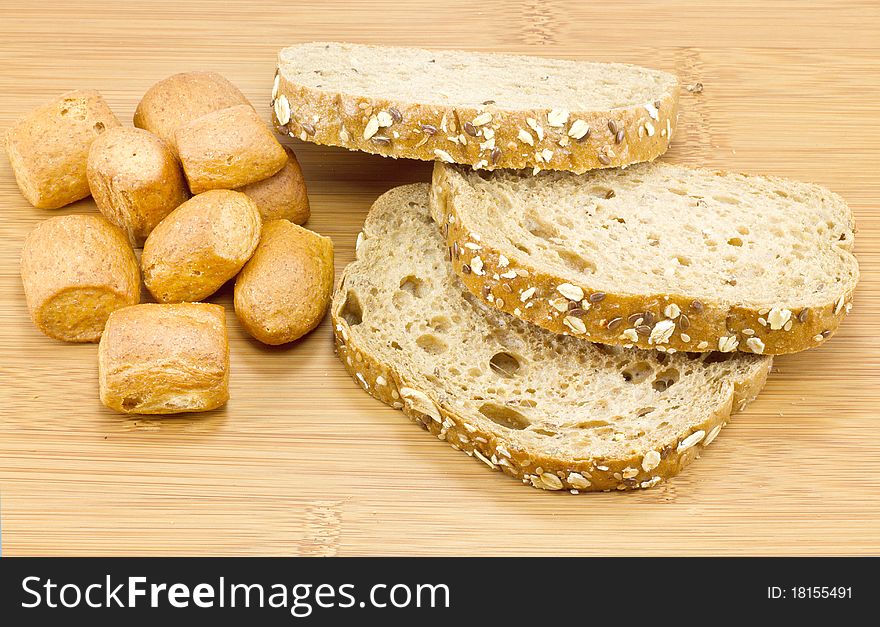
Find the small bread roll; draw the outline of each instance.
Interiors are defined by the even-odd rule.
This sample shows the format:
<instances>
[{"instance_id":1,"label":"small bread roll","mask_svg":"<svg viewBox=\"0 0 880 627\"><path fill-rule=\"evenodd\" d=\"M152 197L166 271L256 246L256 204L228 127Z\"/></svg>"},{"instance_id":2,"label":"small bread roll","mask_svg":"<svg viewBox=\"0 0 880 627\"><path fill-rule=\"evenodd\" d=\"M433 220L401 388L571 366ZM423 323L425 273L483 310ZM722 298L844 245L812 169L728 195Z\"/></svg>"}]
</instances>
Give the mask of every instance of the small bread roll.
<instances>
[{"instance_id":1,"label":"small bread roll","mask_svg":"<svg viewBox=\"0 0 880 627\"><path fill-rule=\"evenodd\" d=\"M25 239L21 255L21 273L28 310L35 326L48 337L71 342L94 342L100 338L108 317L113 311L139 302L140 284L137 260L124 233L99 215L69 215L51 218L40 223Z\"/></svg>"},{"instance_id":2,"label":"small bread roll","mask_svg":"<svg viewBox=\"0 0 880 627\"><path fill-rule=\"evenodd\" d=\"M235 276L252 255L260 239L261 221L257 208L253 201L242 193L230 190L213 190L196 196L182 204L170 214L154 229L145 242L141 261L146 287L157 301L165 303L201 301L211 295L227 281Z\"/></svg>"},{"instance_id":3,"label":"small bread roll","mask_svg":"<svg viewBox=\"0 0 880 627\"><path fill-rule=\"evenodd\" d=\"M272 132L250 105L239 105L204 115L178 128L176 135L177 150L191 191L196 194L212 189L233 189L268 178L278 172L288 160L287 154Z\"/></svg>"},{"instance_id":4,"label":"small bread roll","mask_svg":"<svg viewBox=\"0 0 880 627\"><path fill-rule=\"evenodd\" d=\"M88 196L90 192L86 172L87 158L91 142L107 129L121 125L98 91L70 91L45 105L35 109L13 125L6 136L6 148L18 186L29 203L38 208L56 209Z\"/></svg>"},{"instance_id":5,"label":"small bread roll","mask_svg":"<svg viewBox=\"0 0 880 627\"><path fill-rule=\"evenodd\" d=\"M167 144L158 137L142 129L119 127L110 129L93 142L89 151L87 171L89 186L97 206L107 219L125 230L133 246L142 246L147 236L160 221L190 196L179 163Z\"/></svg>"},{"instance_id":6,"label":"small bread roll","mask_svg":"<svg viewBox=\"0 0 880 627\"><path fill-rule=\"evenodd\" d=\"M150 131L164 140L175 150L175 133L178 127L206 114L236 105L249 105L248 101L241 91L225 78L214 72L197 71L176 74L154 84L145 94L138 105L133 120L134 126Z\"/></svg>"},{"instance_id":7,"label":"small bread roll","mask_svg":"<svg viewBox=\"0 0 880 627\"><path fill-rule=\"evenodd\" d=\"M329 304L334 273L333 245L331 240L285 220L275 220L264 223L262 238L253 256L237 277L234 290L234 308L242 326L256 339L266 344L277 345L293 341L314 329L322 321Z\"/></svg>"},{"instance_id":8,"label":"small bread roll","mask_svg":"<svg viewBox=\"0 0 880 627\"><path fill-rule=\"evenodd\" d=\"M291 149L284 147L288 155L288 161L280 171L266 179L237 189L249 196L256 204L264 221L275 219L286 219L297 224L304 224L310 216L310 209L306 186L300 165L295 155Z\"/></svg>"},{"instance_id":9,"label":"small bread roll","mask_svg":"<svg viewBox=\"0 0 880 627\"><path fill-rule=\"evenodd\" d=\"M125 413L148 414L167 414L212 410L222 405L229 399L229 351L224 309L219 305L200 303L179 304L143 304L119 310L111 314L99 346L99 385L101 402L109 408Z\"/></svg>"}]
</instances>

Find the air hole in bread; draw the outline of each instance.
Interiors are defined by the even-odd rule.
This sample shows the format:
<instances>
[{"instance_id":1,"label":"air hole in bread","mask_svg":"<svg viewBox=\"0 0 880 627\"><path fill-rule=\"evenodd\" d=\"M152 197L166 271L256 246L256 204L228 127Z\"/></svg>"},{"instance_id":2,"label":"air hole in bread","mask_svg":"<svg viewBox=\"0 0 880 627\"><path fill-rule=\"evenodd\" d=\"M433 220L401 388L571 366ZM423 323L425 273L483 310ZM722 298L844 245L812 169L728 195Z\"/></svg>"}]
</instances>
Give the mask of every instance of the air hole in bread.
<instances>
[{"instance_id":1,"label":"air hole in bread","mask_svg":"<svg viewBox=\"0 0 880 627\"><path fill-rule=\"evenodd\" d=\"M396 350L403 350L401 345L397 342L393 341L390 343L390 347Z\"/></svg>"},{"instance_id":2,"label":"air hole in bread","mask_svg":"<svg viewBox=\"0 0 880 627\"><path fill-rule=\"evenodd\" d=\"M489 362L491 370L500 376L507 378L511 378L516 375L520 368L520 361L513 355L506 352L499 352L492 356Z\"/></svg>"},{"instance_id":3,"label":"air hole in bread","mask_svg":"<svg viewBox=\"0 0 880 627\"><path fill-rule=\"evenodd\" d=\"M610 426L609 422L601 420L591 420L576 424L575 427L582 429L591 429L601 427Z\"/></svg>"},{"instance_id":4,"label":"air hole in bread","mask_svg":"<svg viewBox=\"0 0 880 627\"><path fill-rule=\"evenodd\" d=\"M535 434L551 437L558 435L556 432L541 428L536 428L531 430Z\"/></svg>"},{"instance_id":5,"label":"air hole in bread","mask_svg":"<svg viewBox=\"0 0 880 627\"><path fill-rule=\"evenodd\" d=\"M675 368L668 368L657 375L652 383L652 386L656 391L661 392L665 391L679 380L680 376L680 372Z\"/></svg>"},{"instance_id":6,"label":"air hole in bread","mask_svg":"<svg viewBox=\"0 0 880 627\"><path fill-rule=\"evenodd\" d=\"M646 380L653 371L651 366L648 362L642 361L631 364L623 369L622 374L624 381L636 384L640 383Z\"/></svg>"},{"instance_id":7,"label":"air hole in bread","mask_svg":"<svg viewBox=\"0 0 880 627\"><path fill-rule=\"evenodd\" d=\"M429 322L429 326L433 329L440 333L445 333L449 332L452 328L452 321L448 317L444 316L434 316Z\"/></svg>"},{"instance_id":8,"label":"air hole in bread","mask_svg":"<svg viewBox=\"0 0 880 627\"><path fill-rule=\"evenodd\" d=\"M669 188L669 191L674 194L681 196L685 196L687 195L687 191L679 188Z\"/></svg>"},{"instance_id":9,"label":"air hole in bread","mask_svg":"<svg viewBox=\"0 0 880 627\"><path fill-rule=\"evenodd\" d=\"M737 237L733 237L728 240L728 245L736 247L742 247L743 245L743 241L741 238Z\"/></svg>"},{"instance_id":10,"label":"air hole in bread","mask_svg":"<svg viewBox=\"0 0 880 627\"><path fill-rule=\"evenodd\" d=\"M612 220L622 224L626 224L626 222L624 218L615 216L616 217L609 218Z\"/></svg>"},{"instance_id":11,"label":"air hole in bread","mask_svg":"<svg viewBox=\"0 0 880 627\"><path fill-rule=\"evenodd\" d=\"M577 272L591 274L596 272L597 267L595 263L576 253L566 250L556 250L557 253L562 261L569 267Z\"/></svg>"},{"instance_id":12,"label":"air hole in bread","mask_svg":"<svg viewBox=\"0 0 880 627\"><path fill-rule=\"evenodd\" d=\"M537 408L537 402L531 399L520 399L517 403L520 407L533 408Z\"/></svg>"},{"instance_id":13,"label":"air hole in bread","mask_svg":"<svg viewBox=\"0 0 880 627\"><path fill-rule=\"evenodd\" d=\"M345 321L351 326L356 326L362 323L363 319L362 309L355 291L349 290L346 295L345 300L341 309L340 314Z\"/></svg>"},{"instance_id":14,"label":"air hole in bread","mask_svg":"<svg viewBox=\"0 0 880 627\"><path fill-rule=\"evenodd\" d=\"M607 199L614 196L614 190L608 187L600 186L595 186L590 189L590 194L597 198Z\"/></svg>"},{"instance_id":15,"label":"air hole in bread","mask_svg":"<svg viewBox=\"0 0 880 627\"><path fill-rule=\"evenodd\" d=\"M723 195L717 195L712 198L717 201L725 204L738 205L741 201L737 198L731 196Z\"/></svg>"},{"instance_id":16,"label":"air hole in bread","mask_svg":"<svg viewBox=\"0 0 880 627\"><path fill-rule=\"evenodd\" d=\"M710 353L703 358L703 363L705 364L722 363L727 361L732 358L734 352L729 352L725 353L716 351Z\"/></svg>"},{"instance_id":17,"label":"air hole in bread","mask_svg":"<svg viewBox=\"0 0 880 627\"><path fill-rule=\"evenodd\" d=\"M643 407L636 410L637 417L643 417L655 411L658 408L651 406Z\"/></svg>"},{"instance_id":18,"label":"air hole in bread","mask_svg":"<svg viewBox=\"0 0 880 627\"><path fill-rule=\"evenodd\" d=\"M409 275L402 278L399 285L401 290L409 293L418 298L422 298L424 294L424 282L420 279L412 275Z\"/></svg>"},{"instance_id":19,"label":"air hole in bread","mask_svg":"<svg viewBox=\"0 0 880 627\"><path fill-rule=\"evenodd\" d=\"M527 247L523 245L516 243L514 245L517 250L526 254L527 255L531 255L532 251Z\"/></svg>"},{"instance_id":20,"label":"air hole in bread","mask_svg":"<svg viewBox=\"0 0 880 627\"><path fill-rule=\"evenodd\" d=\"M737 230L738 233L742 235L746 235L750 234L750 231L748 227L744 226L738 226L736 230Z\"/></svg>"},{"instance_id":21,"label":"air hole in bread","mask_svg":"<svg viewBox=\"0 0 880 627\"><path fill-rule=\"evenodd\" d=\"M526 228L532 235L538 238L548 240L557 237L558 234L556 228L551 224L536 216L528 216L526 220Z\"/></svg>"},{"instance_id":22,"label":"air hole in bread","mask_svg":"<svg viewBox=\"0 0 880 627\"><path fill-rule=\"evenodd\" d=\"M444 353L448 348L447 344L441 339L435 335L431 334L423 334L416 339L417 346L429 354L434 355L438 355Z\"/></svg>"},{"instance_id":23,"label":"air hole in bread","mask_svg":"<svg viewBox=\"0 0 880 627\"><path fill-rule=\"evenodd\" d=\"M96 122L93 126L94 130L100 133L104 131L105 127L104 123L99 121L100 122Z\"/></svg>"},{"instance_id":24,"label":"air hole in bread","mask_svg":"<svg viewBox=\"0 0 880 627\"><path fill-rule=\"evenodd\" d=\"M479 408L479 412L487 418L499 425L510 429L521 430L530 426L530 421L521 413L511 408L492 403L485 403Z\"/></svg>"},{"instance_id":25,"label":"air hole in bread","mask_svg":"<svg viewBox=\"0 0 880 627\"><path fill-rule=\"evenodd\" d=\"M620 354L623 352L623 348L619 346L608 345L602 344L593 344L593 347L601 353L605 355L611 356L615 356Z\"/></svg>"},{"instance_id":26,"label":"air hole in bread","mask_svg":"<svg viewBox=\"0 0 880 627\"><path fill-rule=\"evenodd\" d=\"M139 405L141 404L141 399L137 397L125 397L122 403L122 408L127 411L133 410Z\"/></svg>"}]
</instances>

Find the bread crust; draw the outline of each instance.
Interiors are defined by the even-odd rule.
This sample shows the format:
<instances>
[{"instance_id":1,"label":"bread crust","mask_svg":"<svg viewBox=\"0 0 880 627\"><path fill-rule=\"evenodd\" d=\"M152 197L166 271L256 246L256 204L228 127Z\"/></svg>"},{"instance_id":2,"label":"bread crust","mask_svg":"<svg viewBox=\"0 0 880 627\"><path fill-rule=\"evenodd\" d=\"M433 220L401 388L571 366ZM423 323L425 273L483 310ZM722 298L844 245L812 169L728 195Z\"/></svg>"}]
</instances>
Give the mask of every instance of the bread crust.
<instances>
[{"instance_id":1,"label":"bread crust","mask_svg":"<svg viewBox=\"0 0 880 627\"><path fill-rule=\"evenodd\" d=\"M59 208L88 196L90 192L87 177L87 159L91 142L107 129L121 125L99 92L92 90L75 90L63 94L54 100L31 111L12 126L6 136L6 148L18 186L25 198L35 207L49 209Z\"/></svg>"},{"instance_id":2,"label":"bread crust","mask_svg":"<svg viewBox=\"0 0 880 627\"><path fill-rule=\"evenodd\" d=\"M772 364L772 358L763 359L751 378L733 383L730 394L689 432L670 439L659 451L660 459L656 466L643 464L644 460L638 456L616 459L570 459L539 454L519 448L475 424L469 423L455 408L454 399L438 399L435 391L405 377L391 364L381 362L364 347L359 345L346 318L348 276L358 259L343 271L334 294L331 311L337 354L350 375L365 391L378 400L399 410L437 438L483 463L493 470L499 470L535 488L554 491L569 490L574 492L624 490L652 487L664 479L677 474L714 440L733 412L740 411L755 398L764 385Z\"/></svg>"},{"instance_id":3,"label":"bread crust","mask_svg":"<svg viewBox=\"0 0 880 627\"><path fill-rule=\"evenodd\" d=\"M408 103L316 89L292 82L284 76L279 57L272 97L273 122L279 133L321 145L336 146L390 157L461 163L480 169L510 168L519 169L563 170L581 173L591 169L617 167L656 159L666 151L676 129L680 83L676 77L672 90L656 94L651 102L603 111L571 111L562 126L552 126L548 117L554 109L505 110L492 104L456 107L432 104ZM589 133L577 140L582 123L589 127ZM391 125L376 128L380 114ZM489 114L492 119L484 124L478 116Z\"/></svg>"},{"instance_id":4,"label":"bread crust","mask_svg":"<svg viewBox=\"0 0 880 627\"><path fill-rule=\"evenodd\" d=\"M285 146L284 148L288 156L288 162L276 174L266 179L236 189L249 196L256 204L264 221L276 219L285 219L299 225L303 224L310 218L310 208L306 185L300 165L294 153L290 148Z\"/></svg>"},{"instance_id":5,"label":"bread crust","mask_svg":"<svg viewBox=\"0 0 880 627\"><path fill-rule=\"evenodd\" d=\"M155 228L146 241L141 259L145 285L156 300L163 303L200 301L208 297L238 273L254 252L260 239L262 222L255 203L244 194L230 190L213 190L195 196L178 207Z\"/></svg>"},{"instance_id":6,"label":"bread crust","mask_svg":"<svg viewBox=\"0 0 880 627\"><path fill-rule=\"evenodd\" d=\"M173 75L156 83L149 88L140 101L135 112L133 120L134 126L150 131L167 142L172 149L176 151L175 136L177 128L201 116L232 106L250 104L242 92L223 76L215 72L193 71Z\"/></svg>"},{"instance_id":7,"label":"bread crust","mask_svg":"<svg viewBox=\"0 0 880 627\"><path fill-rule=\"evenodd\" d=\"M493 434L465 421L453 408L431 398L431 390L419 388L414 382L406 380L393 368L374 359L369 353L345 338L348 334L347 322L338 314L344 299L334 299L332 310L336 351L345 368L360 387L376 399L399 410L432 435L485 464L492 470L499 470L527 485L544 490L569 490L577 492L587 492L649 488L677 474L699 455L729 421L732 414L742 409L755 398L764 385L771 365L769 360L756 378L738 387L728 401L711 412L688 436L703 430L705 439L689 448L678 451L685 438L671 440L660 450L661 462L648 473L642 467L642 458L638 456L623 459L603 460L601 464L580 460L569 460L540 455L516 448L501 440ZM636 467L640 472L634 477L623 480L623 471ZM546 473L559 477L559 483L545 478ZM344 293L344 275L336 294ZM578 475L590 481L587 486L579 479ZM381 377L387 384L379 385L376 380ZM424 403L425 398L430 399L430 406ZM400 390L409 390L405 397Z\"/></svg>"},{"instance_id":8,"label":"bread crust","mask_svg":"<svg viewBox=\"0 0 880 627\"><path fill-rule=\"evenodd\" d=\"M34 325L47 336L68 342L96 342L100 338L109 315L117 309L138 303L140 296L140 276L136 257L123 231L98 215L68 215L54 217L40 223L26 238L21 253L21 274L27 306Z\"/></svg>"},{"instance_id":9,"label":"bread crust","mask_svg":"<svg viewBox=\"0 0 880 627\"><path fill-rule=\"evenodd\" d=\"M584 295L577 302L563 296L558 289L567 279L541 271L525 260L502 254L490 241L479 240L479 253L471 253L476 240L456 209L456 197L452 190L457 172L438 163L434 168L431 201L432 215L440 227L449 249L455 271L470 292L490 306L557 333L584 337L595 342L654 350L697 352L738 351L772 355L792 353L819 346L834 334L852 306L855 284L843 291L835 301L807 309L752 308L708 299L697 301L687 295L670 293L638 294L599 292L588 285L575 285ZM660 323L672 326L671 334L660 344L655 330ZM483 266L476 272L471 268L476 255ZM583 323L583 328L576 322L571 316Z\"/></svg>"},{"instance_id":10,"label":"bread crust","mask_svg":"<svg viewBox=\"0 0 880 627\"><path fill-rule=\"evenodd\" d=\"M105 406L123 413L148 414L168 414L211 410L223 405L229 399L229 351L224 309L218 305L202 303L144 304L122 309L111 315L99 346L99 376L100 398Z\"/></svg>"},{"instance_id":11,"label":"bread crust","mask_svg":"<svg viewBox=\"0 0 880 627\"><path fill-rule=\"evenodd\" d=\"M264 225L262 238L252 257L237 276L234 291L234 305L237 316L245 330L257 340L270 345L279 345L294 341L317 327L325 315L330 302L334 272L333 245L331 240L285 220L271 220Z\"/></svg>"},{"instance_id":12,"label":"bread crust","mask_svg":"<svg viewBox=\"0 0 880 627\"><path fill-rule=\"evenodd\" d=\"M250 105L238 105L207 114L179 127L175 136L179 156L191 191L196 194L213 189L233 189L263 180L277 173L287 162L288 156L279 142Z\"/></svg>"},{"instance_id":13,"label":"bread crust","mask_svg":"<svg viewBox=\"0 0 880 627\"><path fill-rule=\"evenodd\" d=\"M180 165L170 147L161 139L148 131L136 128L119 127L108 130L93 142L89 151L87 172L90 190L101 213L110 221L125 230L133 246L141 246L155 226L173 210L189 198L189 192Z\"/></svg>"}]
</instances>

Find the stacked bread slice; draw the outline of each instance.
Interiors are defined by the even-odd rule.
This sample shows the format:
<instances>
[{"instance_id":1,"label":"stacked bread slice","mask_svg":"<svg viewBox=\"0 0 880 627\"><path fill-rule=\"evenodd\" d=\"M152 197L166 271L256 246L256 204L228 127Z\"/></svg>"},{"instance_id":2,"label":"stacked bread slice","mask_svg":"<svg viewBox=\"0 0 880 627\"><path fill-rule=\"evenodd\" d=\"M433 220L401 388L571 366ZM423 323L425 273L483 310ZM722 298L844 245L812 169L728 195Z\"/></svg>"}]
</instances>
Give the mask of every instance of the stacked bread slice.
<instances>
[{"instance_id":1,"label":"stacked bread slice","mask_svg":"<svg viewBox=\"0 0 880 627\"><path fill-rule=\"evenodd\" d=\"M666 150L677 123L679 81L671 74L636 67L497 55L312 42L281 51L272 97L277 129L300 139L396 157L436 160L433 183L394 188L376 201L358 238L356 259L344 272L331 306L338 352L348 371L368 393L410 416L437 437L486 464L539 489L577 491L648 488L677 473L714 440L733 412L740 410L762 389L775 354L798 351L825 342L849 310L859 270L852 252L854 224L846 203L826 189L801 183L648 163Z\"/></svg>"}]
</instances>

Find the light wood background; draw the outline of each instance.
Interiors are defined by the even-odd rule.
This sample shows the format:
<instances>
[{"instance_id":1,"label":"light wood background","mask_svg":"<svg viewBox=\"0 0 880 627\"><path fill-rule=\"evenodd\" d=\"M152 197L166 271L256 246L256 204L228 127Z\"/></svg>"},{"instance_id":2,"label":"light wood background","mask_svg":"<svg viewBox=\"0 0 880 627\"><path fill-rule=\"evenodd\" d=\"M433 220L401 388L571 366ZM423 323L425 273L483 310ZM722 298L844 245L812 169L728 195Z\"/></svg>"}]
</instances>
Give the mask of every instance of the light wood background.
<instances>
[{"instance_id":1,"label":"light wood background","mask_svg":"<svg viewBox=\"0 0 880 627\"><path fill-rule=\"evenodd\" d=\"M213 68L243 88L267 120L275 53L284 45L316 39L518 52L644 64L678 72L687 83L703 82L704 93L683 95L681 126L667 160L788 176L827 185L849 200L858 218L857 250L863 274L852 315L827 347L780 359L764 393L684 474L654 489L633 493L571 496L528 489L430 438L399 413L366 396L334 359L329 324L288 348L268 349L246 337L228 309L232 344L232 401L221 411L175 419L129 418L105 410L98 401L95 345L67 345L42 337L28 321L17 266L22 239L37 222L56 213L96 211L90 199L57 212L34 209L19 195L6 157L0 157L0 511L5 555L336 555L403 554L411 555L880 554L880 298L880 214L880 5L876 2L741 2L735 9L713 2L586 3L578 1L248 2L181 0L162 2L39 2L3 0L0 17L0 129L30 108L70 88L98 88L127 124L142 93L155 81L178 71ZM371 202L390 186L428 178L428 164L401 162L294 142L308 181L313 210L310 227L334 239L338 272L351 260L356 233ZM231 306L229 286L212 300Z\"/></svg>"}]
</instances>

